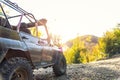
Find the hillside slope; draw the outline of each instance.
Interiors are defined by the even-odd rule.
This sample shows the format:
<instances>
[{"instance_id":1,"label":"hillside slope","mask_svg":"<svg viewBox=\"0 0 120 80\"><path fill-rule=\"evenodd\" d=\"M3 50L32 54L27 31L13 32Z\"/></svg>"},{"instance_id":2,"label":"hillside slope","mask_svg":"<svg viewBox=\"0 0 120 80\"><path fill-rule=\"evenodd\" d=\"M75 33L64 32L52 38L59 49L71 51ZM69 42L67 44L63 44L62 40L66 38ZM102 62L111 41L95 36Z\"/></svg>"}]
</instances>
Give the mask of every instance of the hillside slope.
<instances>
[{"instance_id":1,"label":"hillside slope","mask_svg":"<svg viewBox=\"0 0 120 80\"><path fill-rule=\"evenodd\" d=\"M99 37L92 35L83 35L85 36L80 36L70 40L65 43L65 45L69 47L70 48L73 44L73 42L77 39L79 39L79 41L84 41L86 43L84 44L88 44L85 46L90 46L88 47L96 45L98 43L98 39Z\"/></svg>"}]
</instances>

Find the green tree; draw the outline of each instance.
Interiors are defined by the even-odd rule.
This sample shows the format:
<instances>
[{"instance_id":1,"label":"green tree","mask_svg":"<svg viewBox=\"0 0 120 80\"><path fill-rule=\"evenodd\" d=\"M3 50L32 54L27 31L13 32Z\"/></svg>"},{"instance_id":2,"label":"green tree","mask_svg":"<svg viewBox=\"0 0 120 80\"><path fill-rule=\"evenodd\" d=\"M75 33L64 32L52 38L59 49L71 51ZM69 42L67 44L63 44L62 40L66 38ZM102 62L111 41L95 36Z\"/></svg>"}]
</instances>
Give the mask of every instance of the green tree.
<instances>
[{"instance_id":1,"label":"green tree","mask_svg":"<svg viewBox=\"0 0 120 80\"><path fill-rule=\"evenodd\" d=\"M39 30L37 35L36 36L36 31L37 31L36 27L32 27L34 28L30 28L31 33L32 35L40 38L40 37L42 34Z\"/></svg>"},{"instance_id":2,"label":"green tree","mask_svg":"<svg viewBox=\"0 0 120 80\"><path fill-rule=\"evenodd\" d=\"M64 53L67 61L67 63L81 63L81 62L80 59L81 61L80 57L80 53L83 48L84 50L85 45L84 47L84 42L80 40L80 37L78 37L72 41L72 45L73 44L71 48L67 49Z\"/></svg>"},{"instance_id":3,"label":"green tree","mask_svg":"<svg viewBox=\"0 0 120 80\"><path fill-rule=\"evenodd\" d=\"M114 27L116 28L112 29L112 31L107 31L103 37L101 39L101 43L104 44L103 47L102 51L106 53L110 56L112 56L112 55L120 53L120 28L118 27Z\"/></svg>"},{"instance_id":4,"label":"green tree","mask_svg":"<svg viewBox=\"0 0 120 80\"><path fill-rule=\"evenodd\" d=\"M102 52L100 51L100 47L102 50L103 46L103 45L100 41L99 43L100 40L94 36L92 36L88 35L85 39L84 41L86 41L84 43L85 47L81 50L80 55L80 62L84 63L88 63L89 62L98 60L104 58L106 55Z\"/></svg>"}]
</instances>

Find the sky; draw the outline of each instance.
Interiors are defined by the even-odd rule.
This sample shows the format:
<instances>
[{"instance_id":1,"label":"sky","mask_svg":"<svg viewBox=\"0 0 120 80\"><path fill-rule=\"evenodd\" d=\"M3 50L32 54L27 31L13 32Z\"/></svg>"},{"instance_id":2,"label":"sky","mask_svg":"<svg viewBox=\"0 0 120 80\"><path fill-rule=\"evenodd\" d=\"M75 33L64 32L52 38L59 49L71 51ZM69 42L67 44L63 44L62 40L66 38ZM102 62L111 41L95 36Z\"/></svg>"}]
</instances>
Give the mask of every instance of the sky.
<instances>
[{"instance_id":1,"label":"sky","mask_svg":"<svg viewBox=\"0 0 120 80\"><path fill-rule=\"evenodd\" d=\"M53 33L61 36L63 41L66 41L79 35L81 36L84 35L94 35L100 37L104 35L104 34L107 30L111 30L113 28L119 23L120 23L120 0L11 0L11 1L16 3L21 7L27 11L33 13L37 19L45 18L48 20L47 25L49 29L49 31Z\"/></svg>"}]
</instances>

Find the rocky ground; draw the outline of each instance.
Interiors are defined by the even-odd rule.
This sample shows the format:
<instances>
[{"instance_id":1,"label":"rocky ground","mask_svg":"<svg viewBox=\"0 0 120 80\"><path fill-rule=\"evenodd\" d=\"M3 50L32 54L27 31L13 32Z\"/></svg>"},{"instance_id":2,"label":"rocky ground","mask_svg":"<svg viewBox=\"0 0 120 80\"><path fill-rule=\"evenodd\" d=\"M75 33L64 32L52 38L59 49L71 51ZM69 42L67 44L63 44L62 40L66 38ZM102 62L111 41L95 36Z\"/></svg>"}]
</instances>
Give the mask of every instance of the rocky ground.
<instances>
[{"instance_id":1,"label":"rocky ground","mask_svg":"<svg viewBox=\"0 0 120 80\"><path fill-rule=\"evenodd\" d=\"M52 70L52 68L42 69L35 70L34 72L36 80L120 80L120 57L116 57L118 58L114 58L105 60L97 61L98 62L93 62L86 64L76 64L68 65L67 67L67 71L66 75L65 75L58 77L55 76Z\"/></svg>"}]
</instances>

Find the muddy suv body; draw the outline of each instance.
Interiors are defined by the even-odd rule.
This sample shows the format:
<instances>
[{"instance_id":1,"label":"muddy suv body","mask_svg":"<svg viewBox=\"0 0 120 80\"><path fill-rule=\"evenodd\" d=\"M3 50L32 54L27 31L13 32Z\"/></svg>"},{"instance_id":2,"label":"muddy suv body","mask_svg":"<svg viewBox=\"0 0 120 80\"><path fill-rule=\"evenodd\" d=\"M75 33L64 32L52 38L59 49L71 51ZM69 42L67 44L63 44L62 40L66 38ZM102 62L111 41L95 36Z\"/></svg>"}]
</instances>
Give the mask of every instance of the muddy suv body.
<instances>
[{"instance_id":1,"label":"muddy suv body","mask_svg":"<svg viewBox=\"0 0 120 80\"><path fill-rule=\"evenodd\" d=\"M0 17L0 80L33 80L33 69L40 68L46 68L52 66L53 68L54 73L58 76L62 75L66 73L66 61L63 54L62 50L53 46L50 42L51 42L47 28L46 23L47 22L46 19L36 20L34 16L30 13L27 12L21 8L17 5L8 0L1 0L0 7L1 7L2 15L5 17ZM47 39L42 39L34 36L27 32L30 30L26 28L36 27L36 30L38 30L38 26L44 26L47 35ZM1 4L4 4L10 7L20 13L19 15L9 16L6 14L4 8ZM16 17L20 17L16 26L10 24L9 19L16 18ZM28 23L24 23L23 26L22 25L22 18L25 16L30 22ZM36 36L38 33L38 31L36 31ZM22 28L20 27L23 27L23 31Z\"/></svg>"}]
</instances>

